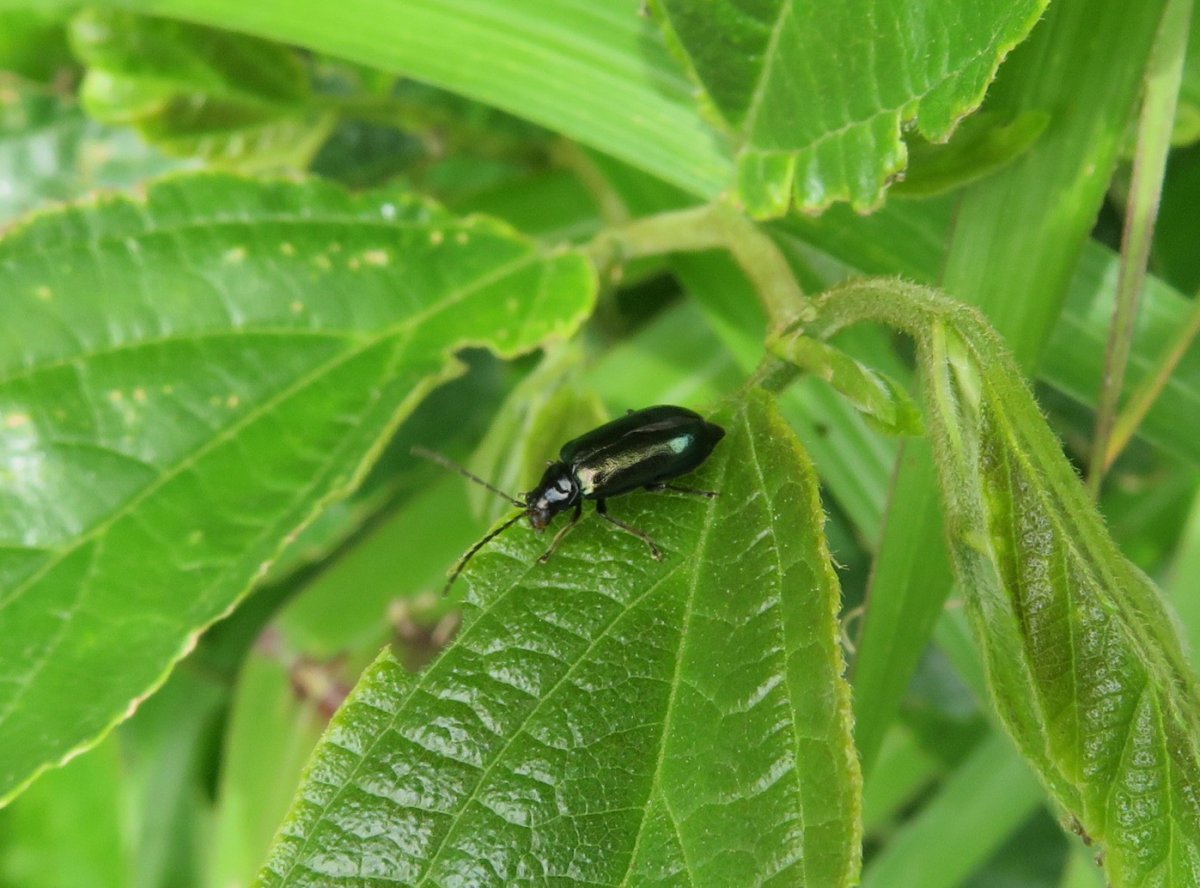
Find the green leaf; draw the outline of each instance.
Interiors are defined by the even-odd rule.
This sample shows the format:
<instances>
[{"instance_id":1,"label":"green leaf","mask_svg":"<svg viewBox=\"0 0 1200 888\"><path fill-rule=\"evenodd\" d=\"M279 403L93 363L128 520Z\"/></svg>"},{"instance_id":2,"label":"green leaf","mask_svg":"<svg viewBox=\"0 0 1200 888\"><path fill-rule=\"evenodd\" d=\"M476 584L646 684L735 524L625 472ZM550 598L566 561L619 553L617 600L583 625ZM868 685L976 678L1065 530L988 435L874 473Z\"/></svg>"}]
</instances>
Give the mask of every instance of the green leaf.
<instances>
[{"instance_id":1,"label":"green leaf","mask_svg":"<svg viewBox=\"0 0 1200 888\"><path fill-rule=\"evenodd\" d=\"M121 727L123 810L129 832L135 837L135 855L132 868L141 885L165 888L196 884L209 861L204 849L211 806L210 787L203 773L213 751L212 745L227 703L227 687L200 671L184 667L175 671L164 687L139 707L137 715Z\"/></svg>"},{"instance_id":2,"label":"green leaf","mask_svg":"<svg viewBox=\"0 0 1200 888\"><path fill-rule=\"evenodd\" d=\"M895 823L910 809L915 798L940 776L941 765L936 756L923 747L915 733L901 722L895 722L881 745L878 763L864 783L863 810L864 831L869 842L874 834L885 834L893 829Z\"/></svg>"},{"instance_id":3,"label":"green leaf","mask_svg":"<svg viewBox=\"0 0 1200 888\"><path fill-rule=\"evenodd\" d=\"M907 274L915 256L923 260L917 275L982 308L1025 368L1046 354L1047 337L1062 314L1065 294L1102 202L1129 116L1140 92L1144 68L1162 10L1161 0L1132 4L1122 0L1097 0L1084 4L1055 2L1029 40L1016 50L1000 72L989 99L991 109L1012 113L1027 109L1076 109L1078 113L1055 113L1042 138L1018 161L967 189L953 201L935 202L931 212L914 207L911 240L881 231L866 246L871 253L903 254L899 264L884 268L883 274ZM901 497L884 530L874 577L887 574L904 585L872 583L871 602L855 667L874 659L870 675L885 680L864 685L855 678L858 738L868 772L875 748L905 686L950 588L951 571L929 554L943 551L944 534L933 498L936 480L933 463L908 447L895 479L895 490L926 497L910 509ZM900 600L881 610L879 604L892 596ZM897 208L912 206L908 201L892 203ZM1077 341L1071 351L1087 350Z\"/></svg>"},{"instance_id":4,"label":"green leaf","mask_svg":"<svg viewBox=\"0 0 1200 888\"><path fill-rule=\"evenodd\" d=\"M1170 568L1168 587L1184 628L1187 649L1191 652L1193 666L1200 667L1200 597L1192 593L1194 578L1200 575L1200 496L1193 500L1190 513L1183 526L1177 552Z\"/></svg>"},{"instance_id":5,"label":"green leaf","mask_svg":"<svg viewBox=\"0 0 1200 888\"><path fill-rule=\"evenodd\" d=\"M730 394L744 384L745 377L728 352L706 324L703 316L693 300L685 300L660 313L636 333L608 350L591 365L587 377L588 385L598 392L614 415L633 405L646 405L654 403L687 404L712 403ZM697 355L704 355L703 363L697 363Z\"/></svg>"},{"instance_id":6,"label":"green leaf","mask_svg":"<svg viewBox=\"0 0 1200 888\"><path fill-rule=\"evenodd\" d=\"M545 542L523 528L510 530L481 553L465 575L470 587L468 619L455 645L419 678L406 675L388 651L378 659L330 726L261 879L261 885L350 885L375 879L407 884L511 885L528 880L568 885L680 883L722 886L767 881L826 886L851 885L857 868L859 775L849 732L849 703L837 633L838 590L821 534L823 518L811 466L766 397L759 392L733 414L717 415L729 432L694 482L721 490L718 499L637 494L612 504L613 512L653 535L667 554L663 562L651 561L642 542L589 515L546 566L536 564Z\"/></svg>"},{"instance_id":7,"label":"green leaf","mask_svg":"<svg viewBox=\"0 0 1200 888\"><path fill-rule=\"evenodd\" d=\"M1200 19L1193 9L1187 46L1187 52L1172 140L1174 145L1188 145L1200 140Z\"/></svg>"},{"instance_id":8,"label":"green leaf","mask_svg":"<svg viewBox=\"0 0 1200 888\"><path fill-rule=\"evenodd\" d=\"M104 122L134 125L147 140L171 154L202 157L219 164L248 170L304 165L329 132L333 117L313 106L307 73L296 51L278 44L209 27L122 12L94 10L81 13L72 23L71 36L76 55L89 67L80 92L87 111Z\"/></svg>"},{"instance_id":9,"label":"green leaf","mask_svg":"<svg viewBox=\"0 0 1200 888\"><path fill-rule=\"evenodd\" d=\"M1004 346L980 316L924 288L889 281L847 286L831 292L827 304L831 329L854 319L884 320L917 338L952 559L972 617L995 704L1021 750L1056 799L1090 836L1105 846L1105 864L1113 886L1191 886L1200 881L1200 705L1196 684L1162 595L1117 549Z\"/></svg>"},{"instance_id":10,"label":"green leaf","mask_svg":"<svg viewBox=\"0 0 1200 888\"><path fill-rule=\"evenodd\" d=\"M876 427L887 434L902 435L919 435L924 431L919 411L903 388L887 377L861 363L834 346L804 336L777 343L772 350L808 372L827 382L842 395L866 418Z\"/></svg>"},{"instance_id":11,"label":"green leaf","mask_svg":"<svg viewBox=\"0 0 1200 888\"><path fill-rule=\"evenodd\" d=\"M1102 379L1107 331L1112 318L1119 258L1115 251L1090 243L1077 267L1068 302L1047 345L1042 370L1048 382L1086 406L1094 406ZM1190 424L1179 422L1179 417L1195 415L1200 408L1200 350L1192 348L1184 355L1139 428L1137 436L1194 466L1200 466L1200 436L1191 433ZM1143 288L1128 375L1127 392L1153 375L1181 328L1186 326L1194 303L1156 278L1148 278Z\"/></svg>"},{"instance_id":12,"label":"green leaf","mask_svg":"<svg viewBox=\"0 0 1200 888\"><path fill-rule=\"evenodd\" d=\"M941 145L919 138L912 139L908 145L908 168L902 180L894 185L891 192L892 196L925 197L953 190L990 175L1015 160L1033 145L1046 129L1051 117L1042 111L1025 111L1009 117L994 112L982 111L965 120L957 129L949 142Z\"/></svg>"},{"instance_id":13,"label":"green leaf","mask_svg":"<svg viewBox=\"0 0 1200 888\"><path fill-rule=\"evenodd\" d=\"M252 182L218 175L171 179L151 188L144 204L117 198L40 217L0 242L0 273L6 296L0 344L0 617L6 640L0 659L0 798L9 797L41 770L88 745L126 715L193 643L199 630L230 609L300 527L355 486L390 433L436 383L455 373L454 349L472 343L509 357L574 331L593 306L595 273L582 254L546 254L505 226L480 218L461 219L397 191L355 197L322 183Z\"/></svg>"},{"instance_id":14,"label":"green leaf","mask_svg":"<svg viewBox=\"0 0 1200 888\"><path fill-rule=\"evenodd\" d=\"M446 567L477 538L482 529L468 510L465 481L445 473L435 483L407 499L399 509L374 522L331 562L326 562L314 580L277 615L276 621L287 643L304 651L307 656L334 658L349 651L360 657L359 666L371 660L391 629L388 625L397 601L410 601L421 595L437 595L444 585ZM396 569L395 553L419 537L425 544L405 558L402 572Z\"/></svg>"},{"instance_id":15,"label":"green leaf","mask_svg":"<svg viewBox=\"0 0 1200 888\"><path fill-rule=\"evenodd\" d=\"M904 169L906 154L900 130L909 121L930 141L946 141L961 118L978 106L1003 57L1026 36L1046 6L1045 0L989 0L964 6L954 0L876 0L798 5L787 0L765 0L749 5L723 0L701 4L686 0L653 0L673 45L683 55L714 109L738 139L737 176L739 194L751 216L782 216L793 202L806 211L820 210L841 199L865 211L881 203L887 182Z\"/></svg>"},{"instance_id":16,"label":"green leaf","mask_svg":"<svg viewBox=\"0 0 1200 888\"><path fill-rule=\"evenodd\" d=\"M319 585L332 597L341 596L337 617L348 616L351 623L363 618L378 598L406 594L420 578L419 571L391 572L387 581L379 583L377 566L369 567L370 581L355 566L341 575L346 559L355 560L355 549L373 548L394 530L383 531L379 524L388 524L397 511L406 511L414 498L428 496L431 479L445 477L444 469L426 461L412 459L411 449L419 444L462 459L488 427L492 415L490 405L503 398L516 371L490 353L476 350L463 354L466 373L433 391L402 424L359 489L349 498L330 507L291 541L262 582L266 586L299 580L305 587L304 596L293 603L299 603ZM312 614L320 623L311 625L328 641L339 636L340 632L325 633L334 627L328 613ZM346 602L347 583L369 583L369 587L353 586L354 604ZM345 640L344 636L322 656L334 656ZM373 659L378 647L378 636L373 636L368 659ZM321 569L321 562L337 560L328 571ZM471 413L464 413L463 404L475 405ZM371 620L376 621L382 610L374 610ZM315 567L319 575L303 577ZM469 538L475 535L472 529L466 530ZM461 520L471 521L464 511ZM445 515L438 523L445 527Z\"/></svg>"},{"instance_id":17,"label":"green leaf","mask_svg":"<svg viewBox=\"0 0 1200 888\"><path fill-rule=\"evenodd\" d=\"M864 539L877 538L887 477L895 458L895 442L876 434L848 402L822 382L805 379L780 396L780 410L808 447L825 486L852 518ZM672 336L647 362L630 365L629 374L636 380L636 374L678 375L680 367L686 371L672 390L686 393L695 386L696 354L710 355L714 361L732 357L744 375L753 374L762 360L767 323L754 286L731 256L721 252L684 253L672 257L672 268L689 295L702 307L705 320L724 347L717 352L700 344L689 347L685 336ZM610 161L604 166L623 202L638 215L675 209L679 196L643 174ZM878 361L884 345L877 340L866 349ZM864 331L851 331L852 337Z\"/></svg>"}]
</instances>

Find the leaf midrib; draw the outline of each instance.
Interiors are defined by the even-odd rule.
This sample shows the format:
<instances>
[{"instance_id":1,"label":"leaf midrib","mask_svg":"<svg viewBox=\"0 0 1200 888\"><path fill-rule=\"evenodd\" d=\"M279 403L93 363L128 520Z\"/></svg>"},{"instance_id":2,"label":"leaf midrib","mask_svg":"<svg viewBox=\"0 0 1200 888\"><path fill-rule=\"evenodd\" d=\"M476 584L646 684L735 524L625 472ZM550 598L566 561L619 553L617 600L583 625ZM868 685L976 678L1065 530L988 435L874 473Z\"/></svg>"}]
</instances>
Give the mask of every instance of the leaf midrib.
<instances>
[{"instance_id":1,"label":"leaf midrib","mask_svg":"<svg viewBox=\"0 0 1200 888\"><path fill-rule=\"evenodd\" d=\"M241 327L219 329L199 329L189 332L115 343L90 350L28 363L0 372L0 387L53 371L69 368L82 363L146 349L151 349L223 339L246 339L256 337L272 337L302 339L327 338L332 341L358 339L368 336L367 331L350 329L298 327L294 328L246 325Z\"/></svg>"},{"instance_id":2,"label":"leaf midrib","mask_svg":"<svg viewBox=\"0 0 1200 888\"><path fill-rule=\"evenodd\" d=\"M239 227L255 229L263 225L301 227L315 225L333 225L386 230L461 230L471 233L482 231L515 240L527 248L536 249L536 243L505 223L475 213L460 217L447 212L435 202L415 197L409 192L374 191L368 198L348 197L348 203L361 203L360 207L349 206L343 211L265 210L250 208L248 214L203 216L166 224L155 223L153 212L161 196L153 192L146 201L135 201L123 195L107 197L88 209L101 215L125 208L140 210L149 225L117 234L76 237L56 243L27 244L29 228L46 226L58 218L73 219L81 212L76 207L42 212L0 234L0 264L20 263L29 254L50 256L64 253L88 251L161 235L171 236L219 228ZM392 202L407 207L417 207L431 214L427 219L400 218L388 219L381 216L383 205ZM159 188L165 188L176 181L248 184L252 180L218 174L190 176L180 173ZM13 240L22 250L18 253L11 252ZM331 185L329 191L315 189L317 193L338 193ZM264 254L247 252L247 260ZM273 183L268 180L262 184L269 188Z\"/></svg>"},{"instance_id":3,"label":"leaf midrib","mask_svg":"<svg viewBox=\"0 0 1200 888\"><path fill-rule=\"evenodd\" d=\"M685 871L691 876L692 866L688 858L687 845L679 831L679 823L662 788L662 771L666 758L667 737L673 716L684 658L689 638L689 630L698 588L700 572L697 566L704 562L716 514L716 504L709 499L705 513L705 518L696 542L695 555L688 563L694 568L681 622L680 639L666 706L663 718L656 763L649 784L646 798L625 874L618 884L627 885L636 863L650 810L656 793L662 798L664 810L671 822L684 860ZM729 460L727 456L721 464L721 481L727 479ZM746 427L744 412L738 420Z\"/></svg>"}]
</instances>

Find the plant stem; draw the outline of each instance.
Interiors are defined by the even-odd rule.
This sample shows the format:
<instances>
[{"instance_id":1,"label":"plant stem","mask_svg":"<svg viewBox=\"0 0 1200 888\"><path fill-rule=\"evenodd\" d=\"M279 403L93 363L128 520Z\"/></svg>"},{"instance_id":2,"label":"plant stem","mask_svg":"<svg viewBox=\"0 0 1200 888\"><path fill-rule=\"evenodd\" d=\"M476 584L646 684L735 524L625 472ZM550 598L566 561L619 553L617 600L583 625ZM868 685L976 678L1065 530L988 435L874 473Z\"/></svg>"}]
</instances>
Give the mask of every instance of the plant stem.
<instances>
[{"instance_id":1,"label":"plant stem","mask_svg":"<svg viewBox=\"0 0 1200 888\"><path fill-rule=\"evenodd\" d=\"M631 218L631 213L620 195L584 149L576 142L564 138L554 141L550 146L550 157L558 164L575 175L595 200L602 223L607 226L615 226L628 224Z\"/></svg>"},{"instance_id":2,"label":"plant stem","mask_svg":"<svg viewBox=\"0 0 1200 888\"><path fill-rule=\"evenodd\" d=\"M715 249L727 249L752 283L767 314L771 331L780 331L798 320L812 317L812 309L784 255L768 234L737 211L727 206L715 203L645 217L606 231L597 236L589 247L594 260L601 267L629 259L675 252L694 252Z\"/></svg>"},{"instance_id":3,"label":"plant stem","mask_svg":"<svg viewBox=\"0 0 1200 888\"><path fill-rule=\"evenodd\" d=\"M1192 0L1168 0L1147 70L1144 101L1140 116L1130 195L1123 233L1116 302L1107 348L1104 375L1100 393L1088 475L1088 485L1093 497L1097 496L1104 476L1115 417L1130 353L1139 299L1144 280L1159 202L1183 69L1192 10Z\"/></svg>"},{"instance_id":4,"label":"plant stem","mask_svg":"<svg viewBox=\"0 0 1200 888\"><path fill-rule=\"evenodd\" d=\"M1128 443L1166 385L1182 357L1200 332L1200 293L1193 300L1188 319L1160 360L1156 369L1132 393L1126 406L1116 419L1104 458L1104 468L1108 469Z\"/></svg>"}]
</instances>

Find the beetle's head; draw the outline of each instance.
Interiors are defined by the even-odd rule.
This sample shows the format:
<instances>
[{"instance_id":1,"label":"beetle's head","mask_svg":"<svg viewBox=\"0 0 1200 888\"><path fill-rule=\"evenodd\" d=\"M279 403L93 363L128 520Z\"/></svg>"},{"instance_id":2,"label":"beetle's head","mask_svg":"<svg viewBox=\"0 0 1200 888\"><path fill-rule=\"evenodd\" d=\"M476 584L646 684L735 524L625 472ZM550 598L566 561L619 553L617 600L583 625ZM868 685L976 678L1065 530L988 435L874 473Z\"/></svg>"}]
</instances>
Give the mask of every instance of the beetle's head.
<instances>
[{"instance_id":1,"label":"beetle's head","mask_svg":"<svg viewBox=\"0 0 1200 888\"><path fill-rule=\"evenodd\" d=\"M532 527L539 532L545 528L555 515L575 505L580 495L578 486L568 466L560 461L549 465L536 487L525 496L526 512Z\"/></svg>"}]
</instances>

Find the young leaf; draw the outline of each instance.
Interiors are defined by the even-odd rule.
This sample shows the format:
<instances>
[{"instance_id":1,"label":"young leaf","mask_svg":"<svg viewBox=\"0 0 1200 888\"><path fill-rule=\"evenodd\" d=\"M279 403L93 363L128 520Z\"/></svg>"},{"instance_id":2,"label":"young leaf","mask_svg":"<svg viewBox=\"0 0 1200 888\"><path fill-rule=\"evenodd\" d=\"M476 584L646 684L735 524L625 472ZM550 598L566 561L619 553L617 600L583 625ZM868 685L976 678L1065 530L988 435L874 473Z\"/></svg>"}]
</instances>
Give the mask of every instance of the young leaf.
<instances>
[{"instance_id":1,"label":"young leaf","mask_svg":"<svg viewBox=\"0 0 1200 888\"><path fill-rule=\"evenodd\" d=\"M917 339L952 558L972 616L996 706L1021 749L1056 799L1093 839L1105 845L1105 864L1113 886L1191 886L1200 882L1200 696L1160 591L1118 551L1000 340L978 314L924 288L886 281L851 285L831 292L824 303L830 330L855 319L879 319L908 331Z\"/></svg>"},{"instance_id":2,"label":"young leaf","mask_svg":"<svg viewBox=\"0 0 1200 888\"><path fill-rule=\"evenodd\" d=\"M1045 0L991 0L964 5L954 0L857 0L835 3L797 4L784 0L767 0L749 6L728 1L700 4L684 0L653 0L672 44L685 59L716 113L741 141L737 174L739 195L752 216L769 217L785 214L792 202L811 212L843 199L862 211L880 204L887 182L904 169L906 156L900 128L912 120L930 141L945 141L958 121L977 106L1003 57L1026 36L1046 6Z\"/></svg>"},{"instance_id":3,"label":"young leaf","mask_svg":"<svg viewBox=\"0 0 1200 888\"><path fill-rule=\"evenodd\" d=\"M303 167L330 130L332 119L309 103L311 93L306 71L296 51L275 43L218 29L126 12L91 10L80 13L71 26L74 51L89 68L80 93L88 111L103 122L133 125L148 140L170 154L201 157L217 163L247 170L290 166Z\"/></svg>"},{"instance_id":4,"label":"young leaf","mask_svg":"<svg viewBox=\"0 0 1200 888\"><path fill-rule=\"evenodd\" d=\"M407 676L389 652L382 654L330 726L259 883L265 886L352 885L376 880L420 886L440 884L508 885L534 881L561 884L760 884L851 885L857 873L860 780L849 731L849 704L837 629L838 590L822 535L823 517L811 465L765 395L757 393L735 412L717 416L728 434L691 483L721 490L717 499L639 493L612 502L611 511L655 536L666 556L652 561L641 541L590 515L545 565L536 563L546 540L516 527L483 550L465 576L470 587L468 620L454 646L420 677Z\"/></svg>"},{"instance_id":5,"label":"young leaf","mask_svg":"<svg viewBox=\"0 0 1200 888\"><path fill-rule=\"evenodd\" d=\"M919 435L923 429L919 411L903 388L886 376L868 367L834 346L808 337L796 337L776 344L775 348L778 354L828 383L843 396L872 424L886 434L901 435Z\"/></svg>"},{"instance_id":6,"label":"young leaf","mask_svg":"<svg viewBox=\"0 0 1200 888\"><path fill-rule=\"evenodd\" d=\"M0 652L0 800L10 796L40 771L90 744L135 707L191 645L200 630L231 608L295 533L327 503L352 489L392 430L437 383L455 373L454 350L471 343L511 356L573 331L592 308L595 284L590 262L575 252L547 255L503 225L479 218L461 219L397 191L355 197L322 183L254 182L223 175L169 179L151 188L144 203L115 199L41 216L0 242L0 274L5 295L0 342Z\"/></svg>"}]
</instances>

